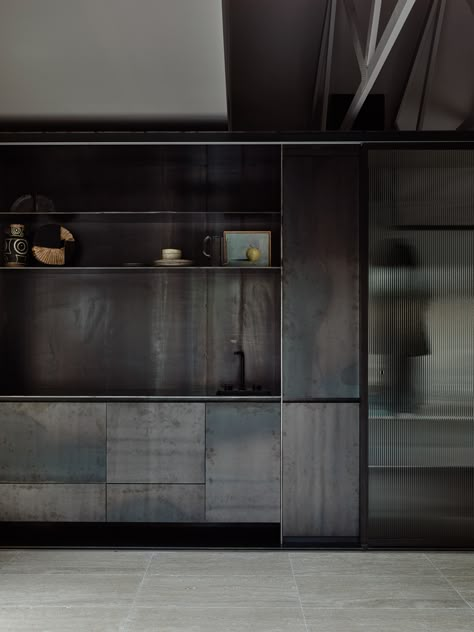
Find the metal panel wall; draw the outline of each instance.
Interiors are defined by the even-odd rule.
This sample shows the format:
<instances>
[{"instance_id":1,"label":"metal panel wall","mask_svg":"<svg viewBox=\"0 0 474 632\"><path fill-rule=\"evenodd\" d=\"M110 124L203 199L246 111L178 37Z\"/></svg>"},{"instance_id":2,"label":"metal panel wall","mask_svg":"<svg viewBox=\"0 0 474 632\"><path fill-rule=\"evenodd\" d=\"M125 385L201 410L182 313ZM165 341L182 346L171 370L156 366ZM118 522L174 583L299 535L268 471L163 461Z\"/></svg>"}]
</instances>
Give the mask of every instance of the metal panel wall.
<instances>
[{"instance_id":1,"label":"metal panel wall","mask_svg":"<svg viewBox=\"0 0 474 632\"><path fill-rule=\"evenodd\" d=\"M470 150L374 150L369 152L369 470L369 543L447 546L469 546L474 544L474 327L474 151Z\"/></svg>"},{"instance_id":2,"label":"metal panel wall","mask_svg":"<svg viewBox=\"0 0 474 632\"><path fill-rule=\"evenodd\" d=\"M285 400L310 401L315 398L357 398L359 394L358 251L358 156L339 149L338 153L316 148L305 154L300 148L287 150L284 159L283 270L283 361L285 369L283 375L283 393Z\"/></svg>"}]
</instances>

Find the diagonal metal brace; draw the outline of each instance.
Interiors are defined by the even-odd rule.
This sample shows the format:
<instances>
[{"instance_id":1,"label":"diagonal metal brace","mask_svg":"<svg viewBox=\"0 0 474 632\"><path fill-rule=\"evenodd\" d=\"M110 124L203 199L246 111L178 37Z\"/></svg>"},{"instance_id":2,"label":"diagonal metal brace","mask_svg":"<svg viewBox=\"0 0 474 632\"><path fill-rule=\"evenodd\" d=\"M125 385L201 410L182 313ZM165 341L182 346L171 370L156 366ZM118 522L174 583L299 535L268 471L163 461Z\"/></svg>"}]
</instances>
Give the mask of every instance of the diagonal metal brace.
<instances>
[{"instance_id":1,"label":"diagonal metal brace","mask_svg":"<svg viewBox=\"0 0 474 632\"><path fill-rule=\"evenodd\" d=\"M381 10L382 0L372 0L371 10L370 14L365 56L366 64L369 64L374 54L377 42L378 30Z\"/></svg>"},{"instance_id":2,"label":"diagonal metal brace","mask_svg":"<svg viewBox=\"0 0 474 632\"><path fill-rule=\"evenodd\" d=\"M349 130L352 126L374 84L378 77L416 1L417 0L398 0L394 10L376 48L373 56L369 64L366 78L363 78L348 110L341 126L341 130Z\"/></svg>"},{"instance_id":3,"label":"diagonal metal brace","mask_svg":"<svg viewBox=\"0 0 474 632\"><path fill-rule=\"evenodd\" d=\"M457 131L463 131L474 130L474 111L457 127Z\"/></svg>"},{"instance_id":4,"label":"diagonal metal brace","mask_svg":"<svg viewBox=\"0 0 474 632\"><path fill-rule=\"evenodd\" d=\"M344 5L348 20L351 32L354 49L362 79L367 75L367 66L365 56L363 52L359 32L357 16L353 0L344 0Z\"/></svg>"}]
</instances>

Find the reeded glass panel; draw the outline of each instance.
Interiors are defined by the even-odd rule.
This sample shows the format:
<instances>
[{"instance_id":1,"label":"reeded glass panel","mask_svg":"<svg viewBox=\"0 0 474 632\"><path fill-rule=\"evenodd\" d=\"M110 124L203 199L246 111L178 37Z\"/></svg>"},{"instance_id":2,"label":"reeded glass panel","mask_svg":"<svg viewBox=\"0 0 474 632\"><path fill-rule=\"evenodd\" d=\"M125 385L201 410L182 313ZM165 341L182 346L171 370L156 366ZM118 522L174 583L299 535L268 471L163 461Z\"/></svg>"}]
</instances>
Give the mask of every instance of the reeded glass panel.
<instances>
[{"instance_id":1,"label":"reeded glass panel","mask_svg":"<svg viewBox=\"0 0 474 632\"><path fill-rule=\"evenodd\" d=\"M381 543L458 546L474 545L474 151L468 150L373 150L369 156L369 514L369 541L373 544Z\"/></svg>"}]
</instances>

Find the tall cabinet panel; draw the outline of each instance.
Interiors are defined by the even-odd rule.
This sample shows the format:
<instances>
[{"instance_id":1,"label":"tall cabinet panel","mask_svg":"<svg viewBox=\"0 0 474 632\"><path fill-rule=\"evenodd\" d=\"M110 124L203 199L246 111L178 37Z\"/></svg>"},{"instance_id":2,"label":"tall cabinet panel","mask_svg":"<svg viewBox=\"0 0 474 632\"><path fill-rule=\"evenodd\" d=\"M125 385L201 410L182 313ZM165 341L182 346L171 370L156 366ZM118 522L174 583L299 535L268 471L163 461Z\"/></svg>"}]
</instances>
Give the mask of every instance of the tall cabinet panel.
<instances>
[{"instance_id":1,"label":"tall cabinet panel","mask_svg":"<svg viewBox=\"0 0 474 632\"><path fill-rule=\"evenodd\" d=\"M357 148L287 147L283 157L283 430L282 444L283 464L283 537L288 538L358 538L359 528L359 246L358 240L359 158Z\"/></svg>"},{"instance_id":2,"label":"tall cabinet panel","mask_svg":"<svg viewBox=\"0 0 474 632\"><path fill-rule=\"evenodd\" d=\"M290 149L284 155L283 267L283 350L284 358L283 395L286 400L310 400L316 398L354 398L359 396L358 286L358 154L321 153L321 149L303 155L301 149Z\"/></svg>"}]
</instances>

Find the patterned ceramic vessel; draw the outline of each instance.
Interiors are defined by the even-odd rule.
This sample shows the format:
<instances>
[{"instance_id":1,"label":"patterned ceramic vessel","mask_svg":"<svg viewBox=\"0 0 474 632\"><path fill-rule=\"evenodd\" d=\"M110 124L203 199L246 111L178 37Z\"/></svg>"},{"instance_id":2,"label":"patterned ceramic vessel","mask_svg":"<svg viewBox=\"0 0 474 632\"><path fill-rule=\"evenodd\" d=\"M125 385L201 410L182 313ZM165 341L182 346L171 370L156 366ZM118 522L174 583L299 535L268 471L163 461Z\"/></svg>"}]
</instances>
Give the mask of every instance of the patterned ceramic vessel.
<instances>
[{"instance_id":1,"label":"patterned ceramic vessel","mask_svg":"<svg viewBox=\"0 0 474 632\"><path fill-rule=\"evenodd\" d=\"M26 265L28 256L29 248L28 241L25 236L25 226L21 224L10 224L5 230L5 235L3 249L3 255L5 266L10 267L21 267Z\"/></svg>"}]
</instances>

